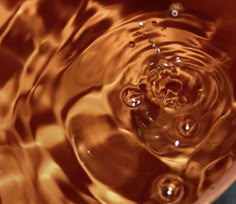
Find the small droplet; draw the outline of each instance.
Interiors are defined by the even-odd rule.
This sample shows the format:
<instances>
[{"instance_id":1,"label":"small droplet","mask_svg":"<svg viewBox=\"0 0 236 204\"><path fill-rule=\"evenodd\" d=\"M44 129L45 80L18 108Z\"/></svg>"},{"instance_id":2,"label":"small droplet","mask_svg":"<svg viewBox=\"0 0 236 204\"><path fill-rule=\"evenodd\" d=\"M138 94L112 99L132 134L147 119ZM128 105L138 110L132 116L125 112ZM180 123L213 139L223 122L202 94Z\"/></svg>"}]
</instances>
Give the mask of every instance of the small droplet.
<instances>
[{"instance_id":1,"label":"small droplet","mask_svg":"<svg viewBox=\"0 0 236 204\"><path fill-rule=\"evenodd\" d=\"M152 25L153 27L157 27L158 25L159 24L155 21L152 21Z\"/></svg>"},{"instance_id":2,"label":"small droplet","mask_svg":"<svg viewBox=\"0 0 236 204\"><path fill-rule=\"evenodd\" d=\"M153 43L152 46L154 48L158 47L157 46L156 43Z\"/></svg>"},{"instance_id":3,"label":"small droplet","mask_svg":"<svg viewBox=\"0 0 236 204\"><path fill-rule=\"evenodd\" d=\"M136 44L134 41L130 41L129 43L129 47L134 48Z\"/></svg>"},{"instance_id":4,"label":"small droplet","mask_svg":"<svg viewBox=\"0 0 236 204\"><path fill-rule=\"evenodd\" d=\"M169 9L172 17L178 17L181 11L182 12L184 9L183 4L181 3L174 3L170 5Z\"/></svg>"},{"instance_id":5,"label":"small droplet","mask_svg":"<svg viewBox=\"0 0 236 204\"><path fill-rule=\"evenodd\" d=\"M175 142L175 147L178 147L180 143L179 139L178 141L177 139Z\"/></svg>"},{"instance_id":6,"label":"small droplet","mask_svg":"<svg viewBox=\"0 0 236 204\"><path fill-rule=\"evenodd\" d=\"M149 39L149 43L151 44L152 48L154 48L155 51L159 54L160 54L160 48L158 47L156 42L151 39Z\"/></svg>"},{"instance_id":7,"label":"small droplet","mask_svg":"<svg viewBox=\"0 0 236 204\"><path fill-rule=\"evenodd\" d=\"M181 58L180 57L176 57L176 62L178 63L182 62Z\"/></svg>"},{"instance_id":8,"label":"small droplet","mask_svg":"<svg viewBox=\"0 0 236 204\"><path fill-rule=\"evenodd\" d=\"M127 88L123 91L122 96L123 101L128 107L135 108L142 104L143 99L143 95L142 95L140 90L136 88L130 87L128 88Z\"/></svg>"},{"instance_id":9,"label":"small droplet","mask_svg":"<svg viewBox=\"0 0 236 204\"><path fill-rule=\"evenodd\" d=\"M191 137L196 133L198 129L198 124L193 120L188 118L186 119L180 119L177 123L177 127L178 131L182 136L187 138Z\"/></svg>"},{"instance_id":10,"label":"small droplet","mask_svg":"<svg viewBox=\"0 0 236 204\"><path fill-rule=\"evenodd\" d=\"M173 64L164 59L160 59L158 65L158 67L166 68L167 67L171 67Z\"/></svg>"},{"instance_id":11,"label":"small droplet","mask_svg":"<svg viewBox=\"0 0 236 204\"><path fill-rule=\"evenodd\" d=\"M153 191L153 197L161 203L169 203L173 204L178 203L180 202L184 194L184 189L183 180L179 177L175 175L171 174L166 174L159 177L154 181L152 189Z\"/></svg>"},{"instance_id":12,"label":"small droplet","mask_svg":"<svg viewBox=\"0 0 236 204\"><path fill-rule=\"evenodd\" d=\"M139 22L139 26L140 28L144 28L145 25L144 22Z\"/></svg>"},{"instance_id":13,"label":"small droplet","mask_svg":"<svg viewBox=\"0 0 236 204\"><path fill-rule=\"evenodd\" d=\"M155 50L159 55L161 52L160 48L156 47Z\"/></svg>"}]
</instances>

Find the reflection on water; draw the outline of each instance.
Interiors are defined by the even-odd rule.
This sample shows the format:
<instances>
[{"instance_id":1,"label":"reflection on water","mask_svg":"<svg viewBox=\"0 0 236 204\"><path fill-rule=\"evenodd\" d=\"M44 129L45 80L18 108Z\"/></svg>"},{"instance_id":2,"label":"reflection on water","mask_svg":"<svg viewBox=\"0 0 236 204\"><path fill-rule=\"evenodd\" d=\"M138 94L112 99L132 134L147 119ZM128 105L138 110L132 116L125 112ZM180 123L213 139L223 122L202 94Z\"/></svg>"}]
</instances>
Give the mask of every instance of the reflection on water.
<instances>
[{"instance_id":1,"label":"reflection on water","mask_svg":"<svg viewBox=\"0 0 236 204\"><path fill-rule=\"evenodd\" d=\"M51 0L8 1L2 0L0 6L0 65L0 190L1 202L5 204L42 203L69 203L88 204L105 203L109 204L162 203L193 203L230 168L235 160L235 131L236 123L234 82L235 78L235 34L233 1L215 3L210 0L203 3L163 1L128 1L78 0Z\"/></svg>"}]
</instances>

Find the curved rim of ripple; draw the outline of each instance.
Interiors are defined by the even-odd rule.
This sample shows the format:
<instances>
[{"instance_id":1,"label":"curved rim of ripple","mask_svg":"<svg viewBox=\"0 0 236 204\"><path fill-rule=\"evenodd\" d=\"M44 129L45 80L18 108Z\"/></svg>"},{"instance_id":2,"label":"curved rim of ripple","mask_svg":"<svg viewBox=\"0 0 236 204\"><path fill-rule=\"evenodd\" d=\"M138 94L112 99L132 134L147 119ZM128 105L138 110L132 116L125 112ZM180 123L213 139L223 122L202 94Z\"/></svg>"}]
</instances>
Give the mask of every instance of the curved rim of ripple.
<instances>
[{"instance_id":1,"label":"curved rim of ripple","mask_svg":"<svg viewBox=\"0 0 236 204\"><path fill-rule=\"evenodd\" d=\"M211 203L213 202L230 187L236 180L236 162L234 162L233 166L221 177L219 181L214 184L205 191L202 196L198 197L200 198L193 204Z\"/></svg>"}]
</instances>

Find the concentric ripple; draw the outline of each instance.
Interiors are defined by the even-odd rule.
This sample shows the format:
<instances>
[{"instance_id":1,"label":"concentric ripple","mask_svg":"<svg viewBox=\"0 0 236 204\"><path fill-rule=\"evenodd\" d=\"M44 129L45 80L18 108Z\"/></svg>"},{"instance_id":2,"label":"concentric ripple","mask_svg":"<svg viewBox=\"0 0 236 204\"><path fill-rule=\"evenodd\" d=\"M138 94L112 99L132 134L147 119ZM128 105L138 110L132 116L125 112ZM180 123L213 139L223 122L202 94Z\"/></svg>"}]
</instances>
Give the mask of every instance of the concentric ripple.
<instances>
[{"instance_id":1,"label":"concentric ripple","mask_svg":"<svg viewBox=\"0 0 236 204\"><path fill-rule=\"evenodd\" d=\"M232 86L226 71L229 64L229 58L227 54L214 46L211 42L211 37L216 31L216 25L212 22L203 20L189 13L184 9L182 3L169 6L169 10L137 14L124 18L116 16L119 20L102 35L95 39L69 68L66 75L79 86L75 91L75 95L79 95L78 99L70 109L67 115L67 124L72 145L79 161L95 185L113 192L120 203L132 203L132 192L148 187L146 183L147 175L139 176L143 168L148 168L149 175L158 176L162 173L154 170L148 161L146 166L139 160L142 157L155 159L157 163L161 162L164 168L169 168L176 172L173 184L168 180L160 180L162 195L154 196L155 202L174 203L188 203L182 192L183 180L177 174L186 168L193 154L208 142L217 138L218 134L212 134L212 128L218 126L218 121L232 110ZM95 189L91 187L90 191L100 202L117 203L114 198L104 194L97 194ZM139 177L139 185L133 185L134 189L126 191L124 187L127 183L134 182L135 177ZM140 202L141 198L137 196L135 202ZM103 174L109 169L112 173ZM173 190L169 196L169 187ZM220 141L223 142L224 138L220 136ZM149 187L155 184L148 183ZM199 180L200 170L198 176Z\"/></svg>"},{"instance_id":2,"label":"concentric ripple","mask_svg":"<svg viewBox=\"0 0 236 204\"><path fill-rule=\"evenodd\" d=\"M1 0L0 5L0 140L0 204L7 204L149 204L193 204L197 199L199 204L212 203L214 198L201 195L221 179L226 182L222 177L236 161L236 103L234 99L236 95L236 37L236 14L235 10L236 0L201 1L136 0ZM230 170L231 174L228 178L233 178L234 171Z\"/></svg>"}]
</instances>

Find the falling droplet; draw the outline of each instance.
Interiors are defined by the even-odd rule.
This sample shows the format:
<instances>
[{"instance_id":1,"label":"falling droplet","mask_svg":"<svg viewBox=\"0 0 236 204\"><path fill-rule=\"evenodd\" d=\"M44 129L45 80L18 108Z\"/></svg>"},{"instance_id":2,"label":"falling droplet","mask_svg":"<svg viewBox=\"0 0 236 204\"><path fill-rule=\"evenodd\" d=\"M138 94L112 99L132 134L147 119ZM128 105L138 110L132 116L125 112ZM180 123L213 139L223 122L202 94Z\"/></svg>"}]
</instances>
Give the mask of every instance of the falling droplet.
<instances>
[{"instance_id":1,"label":"falling droplet","mask_svg":"<svg viewBox=\"0 0 236 204\"><path fill-rule=\"evenodd\" d=\"M168 203L175 204L180 202L184 194L184 189L183 180L179 177L175 175L171 174L166 174L159 177L154 181L152 189L153 193L153 197L161 203Z\"/></svg>"},{"instance_id":2,"label":"falling droplet","mask_svg":"<svg viewBox=\"0 0 236 204\"><path fill-rule=\"evenodd\" d=\"M134 41L130 41L129 43L129 47L134 48L136 44Z\"/></svg>"},{"instance_id":3,"label":"falling droplet","mask_svg":"<svg viewBox=\"0 0 236 204\"><path fill-rule=\"evenodd\" d=\"M139 104L140 106L143 100L143 96L140 90L136 88L130 87L128 88L126 88L122 93L122 97L123 101L128 107L135 108L139 106Z\"/></svg>"},{"instance_id":4,"label":"falling droplet","mask_svg":"<svg viewBox=\"0 0 236 204\"><path fill-rule=\"evenodd\" d=\"M181 3L174 3L170 5L169 9L172 17L178 17L181 11L182 12L184 9L183 4Z\"/></svg>"},{"instance_id":5,"label":"falling droplet","mask_svg":"<svg viewBox=\"0 0 236 204\"><path fill-rule=\"evenodd\" d=\"M188 118L186 119L182 119L178 120L177 125L177 129L178 131L183 137L190 138L193 136L194 136L198 129L198 124L193 120Z\"/></svg>"}]
</instances>

